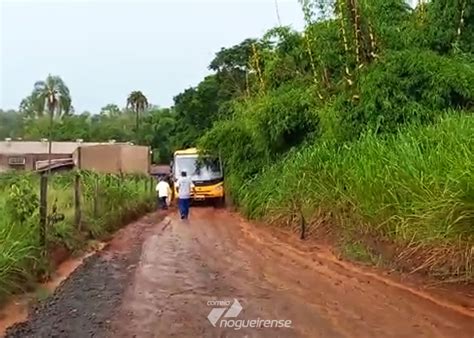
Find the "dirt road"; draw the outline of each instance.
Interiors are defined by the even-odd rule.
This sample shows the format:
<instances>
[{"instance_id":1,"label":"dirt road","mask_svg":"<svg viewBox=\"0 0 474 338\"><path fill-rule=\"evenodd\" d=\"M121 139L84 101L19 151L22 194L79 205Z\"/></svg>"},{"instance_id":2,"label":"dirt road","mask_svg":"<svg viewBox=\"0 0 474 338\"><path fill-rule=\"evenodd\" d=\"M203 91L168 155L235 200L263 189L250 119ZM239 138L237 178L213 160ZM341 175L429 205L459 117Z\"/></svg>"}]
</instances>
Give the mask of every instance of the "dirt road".
<instances>
[{"instance_id":1,"label":"dirt road","mask_svg":"<svg viewBox=\"0 0 474 338\"><path fill-rule=\"evenodd\" d=\"M407 287L338 260L322 247L305 252L274 235L267 229L253 226L224 210L193 208L190 221L184 222L171 215L160 222L152 215L124 229L102 253L91 258L58 289L54 296L38 307L27 322L13 327L7 337L276 337L474 337L474 310L453 304Z\"/></svg>"}]
</instances>

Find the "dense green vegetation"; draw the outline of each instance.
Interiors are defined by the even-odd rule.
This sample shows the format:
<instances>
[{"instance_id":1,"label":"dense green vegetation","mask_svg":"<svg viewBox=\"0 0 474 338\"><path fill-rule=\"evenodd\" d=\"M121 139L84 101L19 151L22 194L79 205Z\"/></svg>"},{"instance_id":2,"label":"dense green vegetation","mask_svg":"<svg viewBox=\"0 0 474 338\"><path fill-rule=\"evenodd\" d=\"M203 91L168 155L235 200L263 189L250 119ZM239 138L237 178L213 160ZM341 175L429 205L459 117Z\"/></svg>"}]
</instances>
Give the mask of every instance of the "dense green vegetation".
<instances>
[{"instance_id":1,"label":"dense green vegetation","mask_svg":"<svg viewBox=\"0 0 474 338\"><path fill-rule=\"evenodd\" d=\"M169 163L171 150L170 137L176 124L174 116L170 109L166 108L149 107L140 117L138 138L137 142L137 114L131 109L120 109L116 104L110 104L102 108L101 112L97 114L86 113L66 115L52 120L47 116L29 118L15 111L0 111L0 139L9 137L13 139L34 140L38 141L42 138L51 138L56 141L73 141L79 139L86 141L106 142L113 139L119 142L131 142L151 145L155 152L155 162Z\"/></svg>"},{"instance_id":2,"label":"dense green vegetation","mask_svg":"<svg viewBox=\"0 0 474 338\"><path fill-rule=\"evenodd\" d=\"M372 256L380 254L400 266L458 279L472 280L474 273L472 250L474 239L474 176L473 112L474 104L474 64L473 59L474 5L469 2L434 0L413 10L400 0L370 1L340 1L301 1L308 27L301 34L284 27L275 28L253 44L250 50L241 45L223 51L215 58L231 64L230 59L240 60L240 53L248 52L248 64L232 69L246 72L246 80L239 83L246 89L220 106L224 109L198 141L202 148L222 155L227 174L227 187L237 205L250 217L299 230L303 218L310 234L317 236L327 231L336 233L343 252L347 246L363 248ZM373 241L389 242L383 247L396 249L389 253ZM218 70L216 76L226 76Z\"/></svg>"},{"instance_id":3,"label":"dense green vegetation","mask_svg":"<svg viewBox=\"0 0 474 338\"><path fill-rule=\"evenodd\" d=\"M47 251L53 253L55 249L63 248L71 252L81 249L90 239L99 239L114 230L119 226L151 209L154 203L153 194L147 185L149 178L106 176L83 172L81 176L82 221L81 227L75 226L74 187L75 172L50 176L48 195L48 213L52 220L54 215L63 214L65 219L56 218L58 222L51 222L47 228ZM43 249L40 243L39 210L39 176L32 174L19 174L13 173L0 175L0 253L0 302L8 294L35 282L39 274L45 273L49 268L49 257L42 255Z\"/></svg>"},{"instance_id":4,"label":"dense green vegetation","mask_svg":"<svg viewBox=\"0 0 474 338\"><path fill-rule=\"evenodd\" d=\"M222 48L210 62L211 73L197 85L176 95L172 109L150 107L145 97L131 93L127 110L109 104L98 114L64 114L54 119L53 138L59 140L73 139L133 141L151 145L155 150L155 161L168 162L172 149L198 145L206 151L221 155L225 167L227 189L236 204L249 216L294 226L302 216L307 220L310 235L324 219L330 222L334 231L344 234L342 243L354 243L378 254L368 239L382 239L396 244L398 261L411 259L414 268L456 278L472 279L474 275L472 261L474 198L473 163L474 55L474 4L467 0L425 0L412 9L404 0L300 0L307 27L301 33L286 27L275 27L259 39L247 39L232 47ZM0 112L0 120L10 127L0 129L0 135L33 139L47 136L51 126L47 118L27 112L38 107L27 97L19 113Z\"/></svg>"},{"instance_id":5,"label":"dense green vegetation","mask_svg":"<svg viewBox=\"0 0 474 338\"><path fill-rule=\"evenodd\" d=\"M370 246L372 237L389 239L404 249L412 249L399 257L389 257L403 264L408 257L420 265L427 263L426 269L438 273L458 275L472 279L474 258L471 248L474 241L474 189L474 155L474 117L454 115L443 117L437 124L426 126L412 124L403 132L381 138L371 131L356 141L339 148L334 142L324 141L291 153L243 185L237 192L240 207L251 218L263 218L277 225L285 225L299 232L302 216L308 225L308 231L317 235L329 231L340 236L342 246L366 240L367 250L377 250Z\"/></svg>"}]
</instances>

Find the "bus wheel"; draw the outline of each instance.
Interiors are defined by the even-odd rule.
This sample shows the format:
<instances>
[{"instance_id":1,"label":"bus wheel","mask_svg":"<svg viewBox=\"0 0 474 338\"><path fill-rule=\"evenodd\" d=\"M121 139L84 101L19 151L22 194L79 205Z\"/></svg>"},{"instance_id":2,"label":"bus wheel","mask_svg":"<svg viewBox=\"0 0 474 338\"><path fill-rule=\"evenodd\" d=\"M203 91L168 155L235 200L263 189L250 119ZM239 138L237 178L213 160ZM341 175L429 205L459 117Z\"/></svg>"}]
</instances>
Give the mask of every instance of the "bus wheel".
<instances>
[{"instance_id":1,"label":"bus wheel","mask_svg":"<svg viewBox=\"0 0 474 338\"><path fill-rule=\"evenodd\" d=\"M225 206L225 198L223 197L219 197L221 198L215 198L213 202L214 207L217 208L224 208Z\"/></svg>"}]
</instances>

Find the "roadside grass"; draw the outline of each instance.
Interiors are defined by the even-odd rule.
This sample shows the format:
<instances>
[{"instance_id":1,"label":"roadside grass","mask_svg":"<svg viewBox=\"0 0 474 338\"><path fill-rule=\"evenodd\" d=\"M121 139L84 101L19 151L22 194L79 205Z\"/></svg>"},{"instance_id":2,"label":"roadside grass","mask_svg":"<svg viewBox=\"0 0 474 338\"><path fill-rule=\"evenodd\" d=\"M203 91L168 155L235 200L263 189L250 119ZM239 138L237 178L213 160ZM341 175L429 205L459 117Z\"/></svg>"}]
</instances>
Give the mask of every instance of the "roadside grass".
<instances>
[{"instance_id":1,"label":"roadside grass","mask_svg":"<svg viewBox=\"0 0 474 338\"><path fill-rule=\"evenodd\" d=\"M75 173L56 174L51 176L48 186L48 215L52 215L54 208L58 214L64 215L64 219L49 225L47 229L48 251L63 247L68 252L73 253L87 246L89 241L97 240L113 231L128 221L151 210L154 204L154 199L145 183L146 177L127 176L123 178L116 176L108 176L85 172L81 172L81 199L82 205L81 230L75 226L74 189L74 181ZM0 303L11 293L23 291L32 287L40 275L52 267L51 257L42 257L41 253L39 233L39 177L33 174L17 173L0 174Z\"/></svg>"},{"instance_id":2,"label":"roadside grass","mask_svg":"<svg viewBox=\"0 0 474 338\"><path fill-rule=\"evenodd\" d=\"M345 241L340 245L340 249L342 256L351 260L366 264L376 265L380 265L382 260L380 255L375 254L365 245L359 241Z\"/></svg>"},{"instance_id":3,"label":"roadside grass","mask_svg":"<svg viewBox=\"0 0 474 338\"><path fill-rule=\"evenodd\" d=\"M330 142L320 142L290 153L285 159L266 169L254 179L241 187L233 187L242 211L251 218L261 218L271 221L277 220L279 225L297 228L298 213L303 213L309 224L308 233L312 232L311 226L318 223L318 219L325 217L336 232L350 235L353 243L357 243L364 234L390 240L399 250L393 259L411 271L421 271L443 278L458 278L469 281L474 281L474 117L470 115L442 117L438 123L427 126L411 125L394 135L381 136L369 133L361 137L359 141L341 146ZM348 254L364 259L368 258L358 244L347 247ZM410 267L403 264L409 261Z\"/></svg>"}]
</instances>

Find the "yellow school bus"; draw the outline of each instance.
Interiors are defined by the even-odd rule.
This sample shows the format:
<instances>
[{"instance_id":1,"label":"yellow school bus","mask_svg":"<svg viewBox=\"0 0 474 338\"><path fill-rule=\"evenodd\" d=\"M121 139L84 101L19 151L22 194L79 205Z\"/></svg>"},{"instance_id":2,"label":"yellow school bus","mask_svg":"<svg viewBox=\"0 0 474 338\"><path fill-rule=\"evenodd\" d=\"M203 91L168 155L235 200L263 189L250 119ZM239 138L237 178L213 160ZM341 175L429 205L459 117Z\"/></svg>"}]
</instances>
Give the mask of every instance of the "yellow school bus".
<instances>
[{"instance_id":1,"label":"yellow school bus","mask_svg":"<svg viewBox=\"0 0 474 338\"><path fill-rule=\"evenodd\" d=\"M188 177L193 181L195 188L191 196L192 200L197 201L211 201L216 204L224 204L224 177L221 163L219 158L214 158L210 156L200 155L198 149L192 148L174 151L172 167L173 180L176 182L181 175L182 170L186 172ZM175 185L174 190L175 199L178 196L176 187Z\"/></svg>"}]
</instances>

